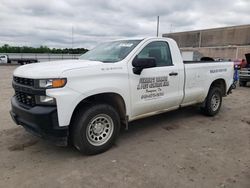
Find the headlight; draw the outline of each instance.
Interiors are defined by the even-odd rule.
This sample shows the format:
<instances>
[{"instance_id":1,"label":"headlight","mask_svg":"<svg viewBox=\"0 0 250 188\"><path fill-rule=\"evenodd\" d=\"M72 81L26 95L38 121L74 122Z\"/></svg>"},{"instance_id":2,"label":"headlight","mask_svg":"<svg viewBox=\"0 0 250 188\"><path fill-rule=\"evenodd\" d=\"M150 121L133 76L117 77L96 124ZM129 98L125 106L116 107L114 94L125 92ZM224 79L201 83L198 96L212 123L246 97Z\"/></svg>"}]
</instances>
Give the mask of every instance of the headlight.
<instances>
[{"instance_id":1,"label":"headlight","mask_svg":"<svg viewBox=\"0 0 250 188\"><path fill-rule=\"evenodd\" d=\"M55 98L47 96L36 96L36 103L40 105L56 105L56 101Z\"/></svg>"},{"instance_id":2,"label":"headlight","mask_svg":"<svg viewBox=\"0 0 250 188\"><path fill-rule=\"evenodd\" d=\"M38 84L39 88L48 88L46 89L53 88L60 88L65 86L67 81L66 78L61 78L63 79L42 79L38 81Z\"/></svg>"}]
</instances>

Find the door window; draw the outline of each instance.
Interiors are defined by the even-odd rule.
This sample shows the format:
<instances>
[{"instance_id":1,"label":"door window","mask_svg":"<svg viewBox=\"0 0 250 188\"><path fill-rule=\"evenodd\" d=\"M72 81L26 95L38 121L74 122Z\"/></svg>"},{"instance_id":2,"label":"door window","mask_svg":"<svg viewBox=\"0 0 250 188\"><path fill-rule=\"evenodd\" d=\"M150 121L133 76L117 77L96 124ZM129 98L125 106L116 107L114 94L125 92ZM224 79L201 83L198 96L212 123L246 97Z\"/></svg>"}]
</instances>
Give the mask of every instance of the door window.
<instances>
[{"instance_id":1,"label":"door window","mask_svg":"<svg viewBox=\"0 0 250 188\"><path fill-rule=\"evenodd\" d=\"M156 66L158 67L165 66L169 66L173 65L170 51L169 46L167 42L160 41L156 41L149 44L138 54L138 58L155 58L156 62Z\"/></svg>"}]
</instances>

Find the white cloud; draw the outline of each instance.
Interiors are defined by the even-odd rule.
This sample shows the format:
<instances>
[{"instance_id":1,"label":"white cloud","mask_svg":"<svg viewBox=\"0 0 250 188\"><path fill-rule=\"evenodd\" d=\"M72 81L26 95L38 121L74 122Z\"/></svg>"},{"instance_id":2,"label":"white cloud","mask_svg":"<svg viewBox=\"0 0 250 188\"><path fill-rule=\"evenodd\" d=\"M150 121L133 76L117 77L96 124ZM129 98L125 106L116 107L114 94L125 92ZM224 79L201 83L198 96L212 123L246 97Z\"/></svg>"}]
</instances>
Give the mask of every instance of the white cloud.
<instances>
[{"instance_id":1,"label":"white cloud","mask_svg":"<svg viewBox=\"0 0 250 188\"><path fill-rule=\"evenodd\" d=\"M250 1L246 0L219 0L215 1L205 0L170 0L166 1L162 0L118 0L108 0L110 1L96 0L89 1L83 0L45 0L41 1L23 0L0 0L0 44L25 45L35 46L46 45L50 47L71 47L71 28L74 27L74 47L85 47L89 48L101 41L119 38L130 37L138 37L154 36L156 32L156 16L160 15L160 33L166 33L170 31L181 31L233 25L249 24L250 16L249 11Z\"/></svg>"}]
</instances>

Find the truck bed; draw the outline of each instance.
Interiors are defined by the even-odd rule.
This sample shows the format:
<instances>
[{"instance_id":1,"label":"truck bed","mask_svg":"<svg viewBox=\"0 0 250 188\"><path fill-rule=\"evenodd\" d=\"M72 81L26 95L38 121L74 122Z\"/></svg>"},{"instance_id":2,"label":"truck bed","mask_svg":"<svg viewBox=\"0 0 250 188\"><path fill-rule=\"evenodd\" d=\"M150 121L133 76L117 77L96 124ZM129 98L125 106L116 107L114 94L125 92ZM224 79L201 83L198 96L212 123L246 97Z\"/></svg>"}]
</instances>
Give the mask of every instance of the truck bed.
<instances>
[{"instance_id":1,"label":"truck bed","mask_svg":"<svg viewBox=\"0 0 250 188\"><path fill-rule=\"evenodd\" d=\"M219 79L228 80L230 81L225 84L227 84L225 89L228 90L230 86L233 82L233 62L219 61L186 61L185 63L184 61L185 77L185 85L184 89L185 95L183 103L187 103L191 102L195 97L196 99L197 104L198 103L203 101L207 94L210 86L213 81L214 80Z\"/></svg>"},{"instance_id":2,"label":"truck bed","mask_svg":"<svg viewBox=\"0 0 250 188\"><path fill-rule=\"evenodd\" d=\"M184 64L188 64L201 63L223 63L224 62L225 64L226 61L183 61Z\"/></svg>"}]
</instances>

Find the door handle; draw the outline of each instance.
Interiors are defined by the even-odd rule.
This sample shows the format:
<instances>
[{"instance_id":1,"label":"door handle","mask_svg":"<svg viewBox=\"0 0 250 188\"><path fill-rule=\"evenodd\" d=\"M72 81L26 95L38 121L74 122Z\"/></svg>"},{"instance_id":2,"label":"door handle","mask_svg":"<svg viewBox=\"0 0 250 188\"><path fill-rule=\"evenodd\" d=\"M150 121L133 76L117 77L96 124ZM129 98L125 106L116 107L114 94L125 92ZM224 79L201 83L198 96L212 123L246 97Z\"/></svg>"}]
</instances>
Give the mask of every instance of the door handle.
<instances>
[{"instance_id":1,"label":"door handle","mask_svg":"<svg viewBox=\"0 0 250 188\"><path fill-rule=\"evenodd\" d=\"M173 72L169 73L169 76L177 76L179 74L176 72Z\"/></svg>"}]
</instances>

